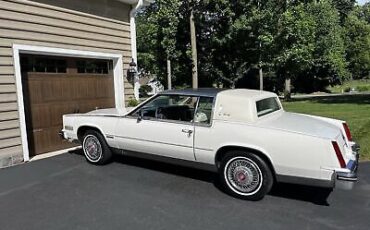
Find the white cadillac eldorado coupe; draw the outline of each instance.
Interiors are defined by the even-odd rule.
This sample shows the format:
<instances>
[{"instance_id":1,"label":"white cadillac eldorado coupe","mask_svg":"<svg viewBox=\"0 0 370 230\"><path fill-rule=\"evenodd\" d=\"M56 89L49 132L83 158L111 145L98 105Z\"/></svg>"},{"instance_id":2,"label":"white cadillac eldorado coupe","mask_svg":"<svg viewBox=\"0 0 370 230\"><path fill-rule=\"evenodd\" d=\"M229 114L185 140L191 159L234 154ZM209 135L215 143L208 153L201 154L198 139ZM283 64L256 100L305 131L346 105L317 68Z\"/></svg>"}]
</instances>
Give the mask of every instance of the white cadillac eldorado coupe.
<instances>
[{"instance_id":1,"label":"white cadillac eldorado coupe","mask_svg":"<svg viewBox=\"0 0 370 230\"><path fill-rule=\"evenodd\" d=\"M71 114L63 116L63 128L61 134L65 140L81 142L87 162L100 165L108 163L114 153L163 160L170 160L178 164L190 164L202 168L217 171L226 190L232 195L249 200L260 200L270 191L274 182L283 182L310 185L323 188L330 193L338 182L350 184L357 180L357 172L359 148L353 141L347 124L343 121L328 118L285 112L276 94L268 92L242 89L229 90L211 89L200 89L196 90L181 90L165 91L154 96L129 112L124 109L110 109L98 110L83 114Z\"/></svg>"}]
</instances>

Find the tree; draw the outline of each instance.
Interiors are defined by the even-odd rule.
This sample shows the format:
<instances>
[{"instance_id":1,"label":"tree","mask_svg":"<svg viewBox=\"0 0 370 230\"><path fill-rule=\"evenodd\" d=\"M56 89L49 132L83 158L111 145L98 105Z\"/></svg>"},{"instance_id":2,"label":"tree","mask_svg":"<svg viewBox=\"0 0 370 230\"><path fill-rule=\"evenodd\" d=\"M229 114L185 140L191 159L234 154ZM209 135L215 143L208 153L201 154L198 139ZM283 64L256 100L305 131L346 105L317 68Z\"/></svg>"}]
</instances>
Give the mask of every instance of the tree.
<instances>
[{"instance_id":1,"label":"tree","mask_svg":"<svg viewBox=\"0 0 370 230\"><path fill-rule=\"evenodd\" d=\"M270 3L275 1L236 1L211 0L203 2L201 13L198 16L198 28L200 34L198 38L199 50L200 75L203 75L199 78L211 79L222 84L227 87L234 87L239 80L247 75L251 69L259 68L268 63L268 58L271 53L267 52L272 40L272 36L270 31L274 28L271 18L272 14L268 7Z\"/></svg>"},{"instance_id":2,"label":"tree","mask_svg":"<svg viewBox=\"0 0 370 230\"><path fill-rule=\"evenodd\" d=\"M332 2L338 11L340 15L340 20L342 25L345 21L345 20L352 11L354 9L356 2L356 0L336 0Z\"/></svg>"},{"instance_id":3,"label":"tree","mask_svg":"<svg viewBox=\"0 0 370 230\"><path fill-rule=\"evenodd\" d=\"M163 82L167 81L166 74L169 71L167 63L175 58L179 55L176 48L177 38L176 38L179 22L179 10L181 1L177 0L159 0L143 11L139 13L137 21L138 21L138 60L141 65L141 71L146 72L150 72L157 75L158 78Z\"/></svg>"},{"instance_id":4,"label":"tree","mask_svg":"<svg viewBox=\"0 0 370 230\"><path fill-rule=\"evenodd\" d=\"M192 64L191 57L190 29L189 24L190 12L193 10L196 29L199 83L199 87L208 87L217 84L227 87L237 87L241 79L253 80L260 69L264 69L263 74L274 78L275 89L283 91L283 83L286 79L288 87L291 79L295 91L304 92L310 92L321 90L336 80L345 80L349 75L348 69L357 76L362 77L368 70L368 29L370 14L370 4L360 7L354 7L354 0L247 0L234 1L218 0L159 0L139 14L138 33L139 63L143 69L157 75L162 84L166 84L166 60L171 60L174 85L178 87L189 87L191 83ZM288 94L291 88L287 87Z\"/></svg>"},{"instance_id":5,"label":"tree","mask_svg":"<svg viewBox=\"0 0 370 230\"><path fill-rule=\"evenodd\" d=\"M316 23L314 17L307 10L306 6L303 4L299 4L295 6L288 6L286 11L283 13L279 23L279 31L275 40L277 55L275 59L275 63L278 74L281 78L285 79L285 97L290 99L290 89L291 79L294 78L312 65L313 53L315 46L315 35Z\"/></svg>"},{"instance_id":6,"label":"tree","mask_svg":"<svg viewBox=\"0 0 370 230\"><path fill-rule=\"evenodd\" d=\"M311 78L307 78L313 82L311 90L305 83L304 87L308 92L313 91L323 91L329 83L337 79L341 81L345 80L349 75L347 68L348 64L345 59L346 53L344 38L345 34L340 21L341 19L337 12L333 6L334 1L337 5L337 1L323 0L316 4L308 4L308 9L310 13L314 17L316 24L315 31L315 46L312 65L310 69L311 74Z\"/></svg>"},{"instance_id":7,"label":"tree","mask_svg":"<svg viewBox=\"0 0 370 230\"><path fill-rule=\"evenodd\" d=\"M362 9L359 7L349 15L345 23L346 32L347 54L347 59L349 63L349 67L350 71L353 75L353 78L357 79L369 76L370 72L370 25L365 19Z\"/></svg>"},{"instance_id":8,"label":"tree","mask_svg":"<svg viewBox=\"0 0 370 230\"><path fill-rule=\"evenodd\" d=\"M333 8L332 1L328 0L323 0L318 2L303 3L288 5L286 12L283 15L279 24L280 30L277 37L276 42L278 54L275 60L276 68L278 75L288 80L288 85L291 78L293 83L298 91L309 92L320 90L324 90L327 85L335 78L344 79L349 75L346 69L347 65L345 58L344 36L337 10ZM287 94L289 95L289 88L287 87Z\"/></svg>"}]
</instances>

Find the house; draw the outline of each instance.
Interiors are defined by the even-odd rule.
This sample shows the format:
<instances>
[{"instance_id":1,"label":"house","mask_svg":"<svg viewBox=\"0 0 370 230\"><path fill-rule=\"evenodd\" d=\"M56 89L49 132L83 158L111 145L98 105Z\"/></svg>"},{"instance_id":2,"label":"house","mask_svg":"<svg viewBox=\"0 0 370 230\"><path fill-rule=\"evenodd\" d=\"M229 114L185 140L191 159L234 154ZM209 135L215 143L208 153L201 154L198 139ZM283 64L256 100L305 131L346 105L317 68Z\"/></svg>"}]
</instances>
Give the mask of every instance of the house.
<instances>
[{"instance_id":1,"label":"house","mask_svg":"<svg viewBox=\"0 0 370 230\"><path fill-rule=\"evenodd\" d=\"M61 140L58 136L58 132L62 127L62 114L85 112L98 108L115 107L123 107L130 98L134 96L133 86L125 80L126 72L132 59L136 60L136 43L135 12L140 8L152 2L154 0L81 0L77 1L65 0L0 0L0 168L5 167L29 160L32 156L69 148L73 146Z\"/></svg>"}]
</instances>

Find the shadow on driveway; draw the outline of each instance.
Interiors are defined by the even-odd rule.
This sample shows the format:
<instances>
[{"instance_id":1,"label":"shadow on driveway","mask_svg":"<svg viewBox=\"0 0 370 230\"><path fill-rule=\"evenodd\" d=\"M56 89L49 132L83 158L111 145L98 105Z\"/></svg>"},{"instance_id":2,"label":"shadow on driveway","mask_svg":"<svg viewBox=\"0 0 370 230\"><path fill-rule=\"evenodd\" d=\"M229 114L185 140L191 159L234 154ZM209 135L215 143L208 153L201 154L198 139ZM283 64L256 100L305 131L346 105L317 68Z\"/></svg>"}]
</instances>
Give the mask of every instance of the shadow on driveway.
<instances>
[{"instance_id":1,"label":"shadow on driveway","mask_svg":"<svg viewBox=\"0 0 370 230\"><path fill-rule=\"evenodd\" d=\"M219 181L219 177L217 173L215 173L203 170L187 167L166 163L157 161L139 158L125 156L119 155L115 155L113 161L118 163L165 173L193 179L211 183L218 189L223 192L227 193ZM279 183L274 185L272 189L268 195L290 199L303 201L312 203L318 205L329 206L327 200L329 195L328 190L320 188L309 186L281 183ZM70 154L84 155L82 149L78 149L80 150L71 151Z\"/></svg>"}]
</instances>

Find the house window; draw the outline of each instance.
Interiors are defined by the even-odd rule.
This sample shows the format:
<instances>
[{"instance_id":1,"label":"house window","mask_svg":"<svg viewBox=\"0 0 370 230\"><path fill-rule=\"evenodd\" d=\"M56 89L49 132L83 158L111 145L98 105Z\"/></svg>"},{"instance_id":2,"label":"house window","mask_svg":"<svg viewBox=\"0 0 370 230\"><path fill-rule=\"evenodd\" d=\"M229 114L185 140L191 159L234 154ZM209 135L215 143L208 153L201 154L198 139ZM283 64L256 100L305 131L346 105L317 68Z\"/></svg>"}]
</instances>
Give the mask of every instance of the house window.
<instances>
[{"instance_id":1,"label":"house window","mask_svg":"<svg viewBox=\"0 0 370 230\"><path fill-rule=\"evenodd\" d=\"M110 62L106 60L78 60L76 63L77 69L77 73L83 73L102 74L108 74Z\"/></svg>"}]
</instances>

